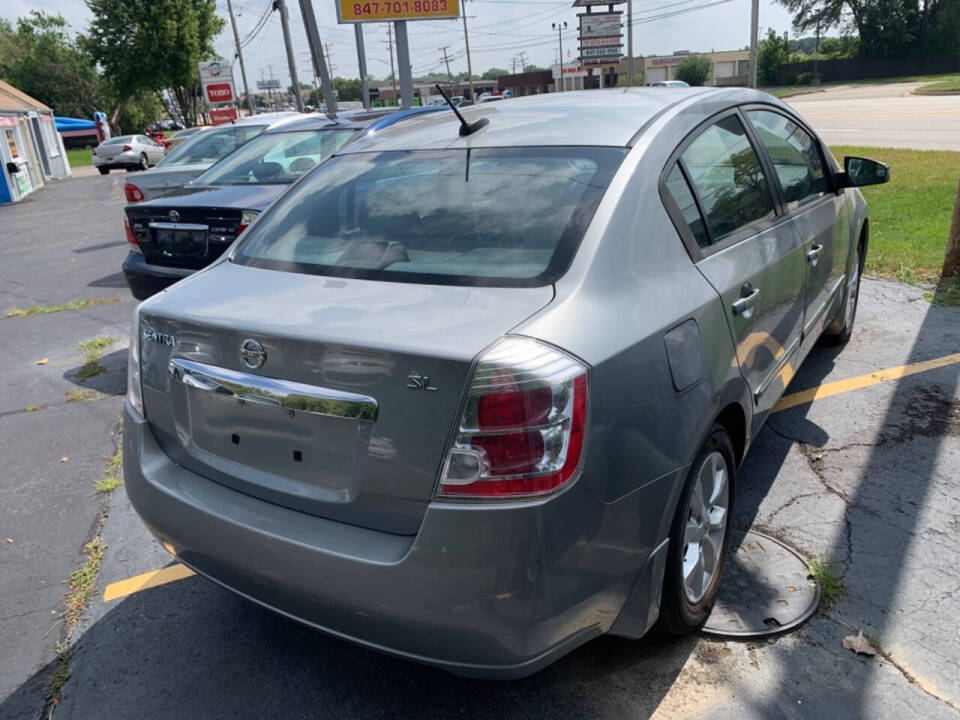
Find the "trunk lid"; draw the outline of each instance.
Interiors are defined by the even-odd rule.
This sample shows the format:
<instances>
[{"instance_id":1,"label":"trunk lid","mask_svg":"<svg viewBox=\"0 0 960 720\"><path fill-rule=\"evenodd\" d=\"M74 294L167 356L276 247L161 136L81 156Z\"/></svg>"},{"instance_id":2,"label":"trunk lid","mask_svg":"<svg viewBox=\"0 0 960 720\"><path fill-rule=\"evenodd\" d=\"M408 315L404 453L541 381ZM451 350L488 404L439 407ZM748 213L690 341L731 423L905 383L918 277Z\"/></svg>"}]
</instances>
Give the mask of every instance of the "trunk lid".
<instances>
[{"instance_id":1,"label":"trunk lid","mask_svg":"<svg viewBox=\"0 0 960 720\"><path fill-rule=\"evenodd\" d=\"M534 288L485 288L424 285L322 277L251 268L225 261L143 306L141 324L145 414L165 452L176 462L216 482L275 503L320 516L393 533L415 534L433 491L451 430L457 419L473 358L487 345L551 301L553 286ZM266 356L260 368L245 365L240 349L248 339L258 342Z\"/></svg>"}]
</instances>

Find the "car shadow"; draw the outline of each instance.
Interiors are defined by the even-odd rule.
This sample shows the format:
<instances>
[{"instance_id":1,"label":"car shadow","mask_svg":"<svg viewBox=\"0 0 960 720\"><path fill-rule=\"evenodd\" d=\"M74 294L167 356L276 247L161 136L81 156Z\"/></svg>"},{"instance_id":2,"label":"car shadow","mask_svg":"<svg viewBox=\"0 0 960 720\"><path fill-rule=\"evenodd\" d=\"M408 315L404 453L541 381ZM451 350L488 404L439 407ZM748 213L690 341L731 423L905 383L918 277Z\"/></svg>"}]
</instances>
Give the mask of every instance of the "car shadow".
<instances>
[{"instance_id":1,"label":"car shadow","mask_svg":"<svg viewBox=\"0 0 960 720\"><path fill-rule=\"evenodd\" d=\"M126 390L128 349L120 349L99 357L96 362L104 369L97 374L81 379L85 366L81 365L71 368L64 372L62 377L79 388L92 390L104 394L120 394Z\"/></svg>"},{"instance_id":2,"label":"car shadow","mask_svg":"<svg viewBox=\"0 0 960 720\"><path fill-rule=\"evenodd\" d=\"M127 288L128 286L125 277L122 272L118 272L103 277L88 283L87 287L120 288Z\"/></svg>"},{"instance_id":3,"label":"car shadow","mask_svg":"<svg viewBox=\"0 0 960 720\"><path fill-rule=\"evenodd\" d=\"M84 254L114 247L121 247L128 243L124 240L117 241L110 241L74 249L72 252L76 254Z\"/></svg>"},{"instance_id":4,"label":"car shadow","mask_svg":"<svg viewBox=\"0 0 960 720\"><path fill-rule=\"evenodd\" d=\"M696 646L697 638L664 638L654 635L635 641L603 637L588 643L532 677L503 682L463 679L440 670L394 658L317 632L253 604L200 577L194 577L138 593L119 601L84 633L75 646L70 665L71 679L64 688L55 716L66 718L210 718L215 717L288 718L315 717L382 718L464 717L469 718L581 718L653 714ZM0 716L24 703L48 666L0 705Z\"/></svg>"}]
</instances>

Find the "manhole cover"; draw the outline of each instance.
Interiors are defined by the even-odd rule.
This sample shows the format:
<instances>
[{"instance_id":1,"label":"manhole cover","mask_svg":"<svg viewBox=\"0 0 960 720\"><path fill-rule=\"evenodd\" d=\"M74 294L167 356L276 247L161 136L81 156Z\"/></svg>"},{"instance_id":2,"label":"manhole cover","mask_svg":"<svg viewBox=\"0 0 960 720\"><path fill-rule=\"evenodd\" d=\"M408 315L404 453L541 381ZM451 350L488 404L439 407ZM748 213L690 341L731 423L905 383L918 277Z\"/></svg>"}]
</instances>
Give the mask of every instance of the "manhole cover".
<instances>
[{"instance_id":1,"label":"manhole cover","mask_svg":"<svg viewBox=\"0 0 960 720\"><path fill-rule=\"evenodd\" d=\"M731 550L735 550L728 558L715 606L702 631L710 635L743 637L774 634L793 628L811 616L817 609L820 598L820 588L808 575L808 569L804 561L791 549L779 541L755 531L734 531L731 541Z\"/></svg>"}]
</instances>

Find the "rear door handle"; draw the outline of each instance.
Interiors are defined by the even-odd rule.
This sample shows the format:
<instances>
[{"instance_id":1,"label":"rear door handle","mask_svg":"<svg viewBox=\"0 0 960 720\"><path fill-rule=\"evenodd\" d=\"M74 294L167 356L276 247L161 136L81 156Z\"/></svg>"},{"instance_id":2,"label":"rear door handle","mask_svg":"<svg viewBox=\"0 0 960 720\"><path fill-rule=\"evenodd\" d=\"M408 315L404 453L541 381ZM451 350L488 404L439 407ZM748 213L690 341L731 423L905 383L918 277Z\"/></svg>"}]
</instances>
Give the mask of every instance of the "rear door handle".
<instances>
[{"instance_id":1,"label":"rear door handle","mask_svg":"<svg viewBox=\"0 0 960 720\"><path fill-rule=\"evenodd\" d=\"M748 319L752 313L752 310L759 297L760 289L754 287L748 283L741 287L740 298L733 302L732 307L732 311L734 315L742 315Z\"/></svg>"},{"instance_id":2,"label":"rear door handle","mask_svg":"<svg viewBox=\"0 0 960 720\"><path fill-rule=\"evenodd\" d=\"M824 250L824 246L819 244L815 244L806 254L807 259L814 267L817 264L819 257Z\"/></svg>"}]
</instances>

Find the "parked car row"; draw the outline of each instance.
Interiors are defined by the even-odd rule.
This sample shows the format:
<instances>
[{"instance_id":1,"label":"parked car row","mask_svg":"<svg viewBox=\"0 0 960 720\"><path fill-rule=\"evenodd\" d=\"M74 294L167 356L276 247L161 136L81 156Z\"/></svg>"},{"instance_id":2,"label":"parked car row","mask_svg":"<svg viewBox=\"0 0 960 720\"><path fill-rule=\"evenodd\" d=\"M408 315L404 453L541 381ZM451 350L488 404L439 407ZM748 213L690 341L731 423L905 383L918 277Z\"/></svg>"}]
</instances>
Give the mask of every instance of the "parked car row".
<instances>
[{"instance_id":1,"label":"parked car row","mask_svg":"<svg viewBox=\"0 0 960 720\"><path fill-rule=\"evenodd\" d=\"M268 609L361 645L472 677L528 676L601 633L639 639L655 624L671 633L688 633L702 626L713 607L727 555L737 495L737 468L798 367L819 339L844 344L852 334L869 234L868 208L857 186L888 181L886 165L848 156L841 167L813 131L784 102L754 90L662 87L538 95L450 111L287 118L233 125L232 154L199 147L221 130L206 130L180 146L185 168L208 168L178 194L127 206L128 278L138 297L183 274L193 275L143 301L134 313L123 433L125 486L131 502L163 546L185 565Z\"/></svg>"}]
</instances>

